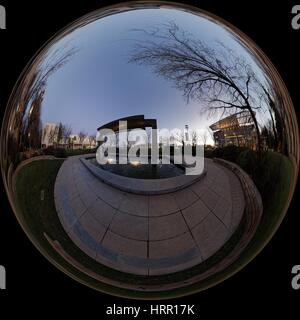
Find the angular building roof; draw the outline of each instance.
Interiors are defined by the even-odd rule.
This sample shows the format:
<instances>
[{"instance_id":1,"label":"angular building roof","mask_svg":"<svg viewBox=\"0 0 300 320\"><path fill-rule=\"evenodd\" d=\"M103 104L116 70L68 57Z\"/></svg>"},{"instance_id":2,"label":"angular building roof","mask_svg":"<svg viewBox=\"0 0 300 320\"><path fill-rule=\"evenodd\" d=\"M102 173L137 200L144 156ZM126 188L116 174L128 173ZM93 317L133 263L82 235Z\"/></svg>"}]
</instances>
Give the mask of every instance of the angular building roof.
<instances>
[{"instance_id":1,"label":"angular building roof","mask_svg":"<svg viewBox=\"0 0 300 320\"><path fill-rule=\"evenodd\" d=\"M253 124L253 121L251 115L249 111L245 110L231 115L224 118L210 125L210 129L213 131L221 130L223 129L237 127L245 125L249 125Z\"/></svg>"},{"instance_id":2,"label":"angular building roof","mask_svg":"<svg viewBox=\"0 0 300 320\"><path fill-rule=\"evenodd\" d=\"M146 119L145 120L144 115L136 115L132 116L126 117L115 120L114 120L101 126L97 129L98 131L102 129L111 129L116 132L120 131L119 123L121 121L127 121L127 130L130 130L139 128L144 129L147 127L151 127L154 129L158 128L157 127L157 120L155 119Z\"/></svg>"}]
</instances>

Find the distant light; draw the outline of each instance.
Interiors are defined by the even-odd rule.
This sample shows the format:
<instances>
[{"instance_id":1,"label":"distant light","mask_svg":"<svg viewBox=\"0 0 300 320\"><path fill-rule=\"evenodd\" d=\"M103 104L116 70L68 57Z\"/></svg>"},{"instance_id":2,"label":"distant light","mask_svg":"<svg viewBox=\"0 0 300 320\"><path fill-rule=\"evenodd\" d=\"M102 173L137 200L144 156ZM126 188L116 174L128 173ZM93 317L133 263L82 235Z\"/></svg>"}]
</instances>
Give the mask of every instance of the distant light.
<instances>
[{"instance_id":1,"label":"distant light","mask_svg":"<svg viewBox=\"0 0 300 320\"><path fill-rule=\"evenodd\" d=\"M140 162L138 161L131 161L131 164L134 166L139 166L140 164Z\"/></svg>"}]
</instances>

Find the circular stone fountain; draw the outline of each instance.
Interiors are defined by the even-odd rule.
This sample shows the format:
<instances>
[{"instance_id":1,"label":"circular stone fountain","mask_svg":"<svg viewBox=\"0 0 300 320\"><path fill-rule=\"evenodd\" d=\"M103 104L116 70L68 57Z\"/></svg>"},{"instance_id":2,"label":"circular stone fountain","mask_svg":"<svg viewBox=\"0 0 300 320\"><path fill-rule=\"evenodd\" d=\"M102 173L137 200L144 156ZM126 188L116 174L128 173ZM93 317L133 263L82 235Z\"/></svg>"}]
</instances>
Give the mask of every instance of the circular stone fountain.
<instances>
[{"instance_id":1,"label":"circular stone fountain","mask_svg":"<svg viewBox=\"0 0 300 320\"><path fill-rule=\"evenodd\" d=\"M183 189L196 182L201 180L206 173L205 171L198 175L185 175L184 167L178 168L173 164L164 165L150 165L136 164L118 165L122 168L116 169L114 164L108 164L105 166L98 165L93 156L93 164L90 160L90 156L80 158L80 160L84 165L95 177L109 185L125 192L144 195L155 195L173 192ZM143 173L139 172L134 174L134 177L130 176L124 176L124 174L128 175L133 171L135 166L147 166ZM157 175L167 175L165 174L174 175L176 176L164 178L158 178ZM170 171L170 169L165 170L164 166L175 167L176 169L166 173L166 170ZM153 167L155 171L153 174L156 178L151 178ZM158 170L165 171L161 173L157 172ZM134 167L128 170L128 166ZM147 179L143 178L147 174ZM159 166L159 170L155 167ZM123 170L125 166L126 170ZM106 168L111 167L113 168Z\"/></svg>"}]
</instances>

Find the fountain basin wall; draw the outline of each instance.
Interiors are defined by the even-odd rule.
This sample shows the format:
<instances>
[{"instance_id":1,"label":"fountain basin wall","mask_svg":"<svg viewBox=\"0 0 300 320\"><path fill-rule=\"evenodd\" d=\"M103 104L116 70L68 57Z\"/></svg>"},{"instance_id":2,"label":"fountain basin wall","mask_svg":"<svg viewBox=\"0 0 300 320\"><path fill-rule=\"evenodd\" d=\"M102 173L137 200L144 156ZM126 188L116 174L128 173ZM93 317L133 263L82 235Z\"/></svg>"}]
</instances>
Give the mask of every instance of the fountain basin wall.
<instances>
[{"instance_id":1,"label":"fountain basin wall","mask_svg":"<svg viewBox=\"0 0 300 320\"><path fill-rule=\"evenodd\" d=\"M152 195L163 194L177 191L183 189L196 182L200 180L205 176L206 172L205 170L199 175L182 175L169 178L159 179L140 179L127 177L115 174L93 164L88 160L92 157L90 156L84 156L80 158L81 161L88 170L95 176L102 181L111 186L126 192L134 193L135 194Z\"/></svg>"}]
</instances>

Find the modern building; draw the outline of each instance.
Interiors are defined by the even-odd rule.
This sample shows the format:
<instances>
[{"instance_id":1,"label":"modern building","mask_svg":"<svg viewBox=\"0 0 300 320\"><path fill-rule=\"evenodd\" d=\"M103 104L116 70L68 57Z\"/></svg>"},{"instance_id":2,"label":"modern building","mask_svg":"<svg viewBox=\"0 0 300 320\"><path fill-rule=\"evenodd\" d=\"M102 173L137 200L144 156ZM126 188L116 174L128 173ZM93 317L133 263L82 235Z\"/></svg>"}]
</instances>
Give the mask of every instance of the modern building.
<instances>
[{"instance_id":1,"label":"modern building","mask_svg":"<svg viewBox=\"0 0 300 320\"><path fill-rule=\"evenodd\" d=\"M255 150L257 146L257 138L254 123L249 111L242 111L226 117L210 125L210 128L213 132L213 136L216 147L222 147L230 145L241 146L246 146Z\"/></svg>"}]
</instances>

